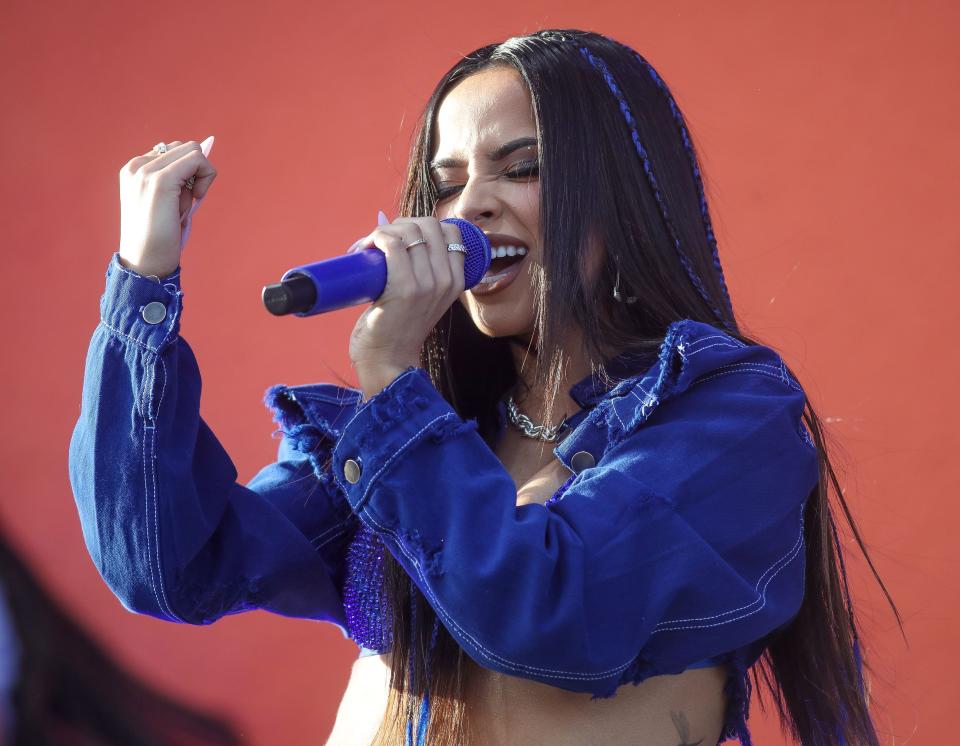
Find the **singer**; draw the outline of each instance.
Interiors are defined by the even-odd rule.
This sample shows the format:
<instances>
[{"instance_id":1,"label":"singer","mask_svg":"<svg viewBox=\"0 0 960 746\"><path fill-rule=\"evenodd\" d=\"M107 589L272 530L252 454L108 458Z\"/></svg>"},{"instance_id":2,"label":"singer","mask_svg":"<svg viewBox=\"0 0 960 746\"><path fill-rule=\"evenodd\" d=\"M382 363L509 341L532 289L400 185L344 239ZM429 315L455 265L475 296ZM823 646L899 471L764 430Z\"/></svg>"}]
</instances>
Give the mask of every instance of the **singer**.
<instances>
[{"instance_id":1,"label":"singer","mask_svg":"<svg viewBox=\"0 0 960 746\"><path fill-rule=\"evenodd\" d=\"M323 383L271 387L266 396L282 435L277 458L244 486L214 432L199 416L200 372L181 330L180 256L194 212L216 177L207 141L166 144L131 160L121 172L122 243L109 262L99 324L88 350L81 412L70 443L70 474L88 550L105 581L128 609L170 621L201 625L250 608L330 622L357 644L359 653L328 744L715 744L730 739L751 743L747 721L751 689L761 671L788 732L804 744L877 744L863 674L862 653L831 507L830 489L865 554L827 453L819 417L779 353L742 332L727 292L694 143L665 81L639 53L605 35L571 29L542 31L477 48L458 61L438 82L420 121L397 218L382 221L351 248L385 253L387 286L359 317L348 344L359 388ZM461 218L482 229L496 255L480 283L465 289L460 229L445 218Z\"/></svg>"}]
</instances>

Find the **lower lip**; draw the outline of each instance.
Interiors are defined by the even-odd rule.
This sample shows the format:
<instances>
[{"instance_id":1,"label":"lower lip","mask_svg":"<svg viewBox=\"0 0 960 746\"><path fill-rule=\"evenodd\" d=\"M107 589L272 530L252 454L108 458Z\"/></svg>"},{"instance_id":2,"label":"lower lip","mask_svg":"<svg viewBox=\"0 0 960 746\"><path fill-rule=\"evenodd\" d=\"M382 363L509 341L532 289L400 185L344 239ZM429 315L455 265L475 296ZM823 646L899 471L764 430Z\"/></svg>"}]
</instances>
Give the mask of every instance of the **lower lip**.
<instances>
[{"instance_id":1,"label":"lower lip","mask_svg":"<svg viewBox=\"0 0 960 746\"><path fill-rule=\"evenodd\" d=\"M470 288L470 292L475 296L485 296L499 291L511 284L515 278L520 272L520 268L524 265L527 254L521 260L511 265L501 272L504 276L492 283L484 284L479 283Z\"/></svg>"}]
</instances>

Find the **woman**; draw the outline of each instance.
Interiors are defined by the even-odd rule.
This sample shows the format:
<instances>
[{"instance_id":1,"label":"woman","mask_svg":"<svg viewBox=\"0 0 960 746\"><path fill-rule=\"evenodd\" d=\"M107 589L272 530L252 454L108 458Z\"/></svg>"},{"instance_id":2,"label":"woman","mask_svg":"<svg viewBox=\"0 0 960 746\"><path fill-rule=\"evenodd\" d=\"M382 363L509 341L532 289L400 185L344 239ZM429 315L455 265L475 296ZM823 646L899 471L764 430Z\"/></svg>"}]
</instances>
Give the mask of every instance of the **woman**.
<instances>
[{"instance_id":1,"label":"woman","mask_svg":"<svg viewBox=\"0 0 960 746\"><path fill-rule=\"evenodd\" d=\"M174 621L203 624L250 607L333 622L362 647L329 743L710 743L737 737L746 745L751 670L761 668L785 725L802 743L878 743L865 702L857 636L828 502L828 479L837 487L816 415L778 354L739 332L724 282L693 145L663 79L635 51L597 34L568 30L542 32L479 48L455 65L437 85L420 123L398 219L382 223L351 248L384 251L389 279L383 295L360 316L349 343L360 389L324 384L271 388L266 398L283 433L278 459L241 487L229 458L199 415L199 371L180 330L179 258L192 214L217 174L194 141L132 159L121 173L125 216L120 248L108 268L101 323L91 341L81 415L71 443L71 476L89 549L105 579L128 608ZM503 249L481 284L465 291L459 229L448 218L468 219ZM838 488L835 493L862 548Z\"/></svg>"}]
</instances>

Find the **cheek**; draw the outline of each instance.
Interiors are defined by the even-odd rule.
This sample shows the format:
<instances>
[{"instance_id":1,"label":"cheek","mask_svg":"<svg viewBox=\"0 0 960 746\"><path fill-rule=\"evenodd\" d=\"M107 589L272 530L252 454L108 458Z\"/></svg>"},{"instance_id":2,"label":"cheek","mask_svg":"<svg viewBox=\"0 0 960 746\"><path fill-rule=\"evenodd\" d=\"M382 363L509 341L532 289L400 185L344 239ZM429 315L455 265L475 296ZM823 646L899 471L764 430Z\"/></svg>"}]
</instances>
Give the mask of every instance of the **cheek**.
<instances>
[{"instance_id":1,"label":"cheek","mask_svg":"<svg viewBox=\"0 0 960 746\"><path fill-rule=\"evenodd\" d=\"M535 181L529 182L525 185L524 200L529 209L535 211L539 212L540 194L540 184L539 179Z\"/></svg>"}]
</instances>

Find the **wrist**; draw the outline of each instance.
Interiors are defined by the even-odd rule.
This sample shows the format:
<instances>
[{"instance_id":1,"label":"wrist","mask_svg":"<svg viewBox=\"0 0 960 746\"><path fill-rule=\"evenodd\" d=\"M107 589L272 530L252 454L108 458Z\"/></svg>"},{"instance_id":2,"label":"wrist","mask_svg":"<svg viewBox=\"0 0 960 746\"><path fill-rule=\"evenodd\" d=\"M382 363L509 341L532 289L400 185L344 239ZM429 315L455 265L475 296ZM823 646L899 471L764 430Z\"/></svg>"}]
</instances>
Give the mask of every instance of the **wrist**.
<instances>
[{"instance_id":1,"label":"wrist","mask_svg":"<svg viewBox=\"0 0 960 746\"><path fill-rule=\"evenodd\" d=\"M118 261L121 266L145 277L154 276L161 280L165 279L175 273L178 265L171 268L167 265L152 265L148 263L136 262L131 262L122 255L118 253Z\"/></svg>"},{"instance_id":2,"label":"wrist","mask_svg":"<svg viewBox=\"0 0 960 746\"><path fill-rule=\"evenodd\" d=\"M361 364L355 365L359 386L363 393L363 400L366 401L370 399L381 391L410 367L417 367L417 363L412 362L405 365L386 363Z\"/></svg>"}]
</instances>

